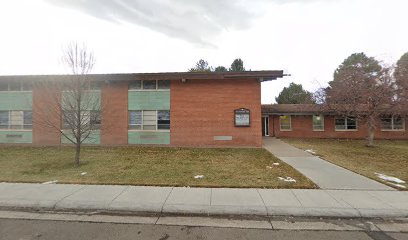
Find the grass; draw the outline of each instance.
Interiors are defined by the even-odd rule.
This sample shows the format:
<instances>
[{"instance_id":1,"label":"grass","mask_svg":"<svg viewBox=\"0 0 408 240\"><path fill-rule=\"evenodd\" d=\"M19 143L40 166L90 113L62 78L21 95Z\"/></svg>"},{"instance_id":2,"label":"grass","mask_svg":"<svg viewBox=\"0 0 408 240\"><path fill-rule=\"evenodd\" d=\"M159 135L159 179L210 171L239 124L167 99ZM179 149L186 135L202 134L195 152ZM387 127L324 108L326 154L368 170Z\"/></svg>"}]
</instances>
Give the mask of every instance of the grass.
<instances>
[{"instance_id":1,"label":"grass","mask_svg":"<svg viewBox=\"0 0 408 240\"><path fill-rule=\"evenodd\" d=\"M43 182L56 180L60 183L100 184L119 184L169 186L225 187L293 188L314 188L315 186L312 182L288 165L282 162L264 149L237 149L219 148L211 149L197 148L121 147L83 147L81 158L82 163L79 168L74 167L74 147L0 147L0 181L17 182ZM277 180L280 176L284 177L289 176L297 180L296 184ZM194 175L204 175L204 179L194 179ZM279 162L279 167L271 164L275 162ZM82 172L88 173L81 177ZM271 169L266 166L273 166Z\"/></svg>"},{"instance_id":2,"label":"grass","mask_svg":"<svg viewBox=\"0 0 408 240\"><path fill-rule=\"evenodd\" d=\"M375 175L375 172L384 174L402 179L408 183L408 140L375 140L375 147L365 147L366 140L350 140L328 139L282 139L284 141L304 150L309 149L313 149L317 155L326 160L340 166L391 186L396 187L382 180ZM408 184L404 185L408 188Z\"/></svg>"}]
</instances>

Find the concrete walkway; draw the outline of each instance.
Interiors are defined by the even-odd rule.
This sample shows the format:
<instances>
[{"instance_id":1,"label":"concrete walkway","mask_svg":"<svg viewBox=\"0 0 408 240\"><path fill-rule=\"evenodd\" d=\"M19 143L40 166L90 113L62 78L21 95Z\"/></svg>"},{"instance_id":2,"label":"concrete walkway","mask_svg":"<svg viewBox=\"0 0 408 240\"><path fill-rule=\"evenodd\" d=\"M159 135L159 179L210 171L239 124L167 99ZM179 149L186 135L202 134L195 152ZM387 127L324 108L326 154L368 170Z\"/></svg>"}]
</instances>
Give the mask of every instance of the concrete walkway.
<instances>
[{"instance_id":1,"label":"concrete walkway","mask_svg":"<svg viewBox=\"0 0 408 240\"><path fill-rule=\"evenodd\" d=\"M348 217L408 217L408 191L360 191L300 189L242 189L208 188L153 187L133 186L95 185L43 184L0 183L0 210L16 210L20 209L58 211L108 212L113 213L120 212L138 214L146 213L159 215L172 213L183 214L225 215L292 216Z\"/></svg>"},{"instance_id":2,"label":"concrete walkway","mask_svg":"<svg viewBox=\"0 0 408 240\"><path fill-rule=\"evenodd\" d=\"M336 165L328 162L297 148L278 139L269 137L263 139L263 147L280 159L290 165L310 179L322 189L340 190L384 190L393 191L395 189L363 176Z\"/></svg>"}]
</instances>

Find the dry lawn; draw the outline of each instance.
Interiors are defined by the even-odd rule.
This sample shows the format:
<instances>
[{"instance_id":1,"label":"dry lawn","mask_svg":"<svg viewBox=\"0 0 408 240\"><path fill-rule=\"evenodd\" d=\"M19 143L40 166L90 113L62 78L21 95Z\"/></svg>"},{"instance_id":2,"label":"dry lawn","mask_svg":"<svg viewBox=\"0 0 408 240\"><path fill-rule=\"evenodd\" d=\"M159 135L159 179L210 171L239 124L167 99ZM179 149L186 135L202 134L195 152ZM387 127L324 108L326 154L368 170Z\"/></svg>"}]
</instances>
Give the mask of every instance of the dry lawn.
<instances>
[{"instance_id":1,"label":"dry lawn","mask_svg":"<svg viewBox=\"0 0 408 240\"><path fill-rule=\"evenodd\" d=\"M84 147L82 153L82 165L78 168L74 167L74 149L70 147L10 147L0 146L0 181L21 182L43 182L56 180L60 183L105 184L152 185L163 186L229 187L290 188L314 188L315 186L312 182L288 165L282 162L264 149L235 149L219 148L213 149L141 147ZM281 176L283 177L290 176L298 181L295 183L288 183L277 179ZM193 179L197 175L204 175L204 179ZM279 162L279 166L273 166L274 162ZM86 175L80 176L85 171Z\"/></svg>"},{"instance_id":2,"label":"dry lawn","mask_svg":"<svg viewBox=\"0 0 408 240\"><path fill-rule=\"evenodd\" d=\"M365 145L366 141L360 140L317 139L282 139L284 141L304 150L309 149L313 149L317 155L326 160L333 163L373 179L387 184L393 187L396 187L382 180L376 176L374 172L386 174L386 175L396 177L408 183L408 141L404 140L375 140L376 147L366 147ZM406 188L405 190L408 190L408 184L405 184Z\"/></svg>"}]
</instances>

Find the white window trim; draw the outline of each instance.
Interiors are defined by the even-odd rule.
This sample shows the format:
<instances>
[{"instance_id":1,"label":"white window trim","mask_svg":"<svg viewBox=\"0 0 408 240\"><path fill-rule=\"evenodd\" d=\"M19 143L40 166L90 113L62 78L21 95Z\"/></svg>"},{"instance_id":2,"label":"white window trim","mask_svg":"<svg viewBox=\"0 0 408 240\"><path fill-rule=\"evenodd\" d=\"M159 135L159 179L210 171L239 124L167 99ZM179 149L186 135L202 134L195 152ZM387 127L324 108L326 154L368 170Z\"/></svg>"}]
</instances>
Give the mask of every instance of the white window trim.
<instances>
[{"instance_id":1,"label":"white window trim","mask_svg":"<svg viewBox=\"0 0 408 240\"><path fill-rule=\"evenodd\" d=\"M280 131L292 131L292 128L291 115L282 115L285 116L289 117L290 129L282 129L281 119L280 117L282 116L279 116L279 123Z\"/></svg>"},{"instance_id":2,"label":"white window trim","mask_svg":"<svg viewBox=\"0 0 408 240\"><path fill-rule=\"evenodd\" d=\"M355 117L356 121L356 129L336 129L336 119L340 117L335 117L334 120L334 127L335 131L342 132L353 132L358 131L358 119L356 118ZM344 117L345 121L345 126L347 126L347 118L349 117Z\"/></svg>"},{"instance_id":3,"label":"white window trim","mask_svg":"<svg viewBox=\"0 0 408 240\"><path fill-rule=\"evenodd\" d=\"M141 82L141 89L129 89L129 85L128 87L128 91L133 92L160 92L164 91L162 92L170 91L170 87L169 89L159 89L158 86L158 81L166 81L164 80L153 80L156 81L156 89L143 89L143 81L154 81L152 80L140 80ZM168 81L170 81L169 79Z\"/></svg>"},{"instance_id":4,"label":"white window trim","mask_svg":"<svg viewBox=\"0 0 408 240\"><path fill-rule=\"evenodd\" d=\"M392 129L387 129L381 128L381 131L388 132L404 132L405 130L405 126L406 120L405 118L401 118L403 119L403 128L401 129L394 129L394 116L392 116L392 121L391 123Z\"/></svg>"},{"instance_id":5,"label":"white window trim","mask_svg":"<svg viewBox=\"0 0 408 240\"><path fill-rule=\"evenodd\" d=\"M158 111L171 111L169 110L127 110L130 111L141 111L141 120L142 124L130 124L128 123L128 132L170 132L170 129L158 129L158 123L157 125L158 118L157 120ZM155 125L156 129L154 130L145 130L143 129L144 111L155 111L156 124ZM141 127L141 129L129 129L129 126L138 126L140 125ZM129 120L127 121L129 122Z\"/></svg>"},{"instance_id":6,"label":"white window trim","mask_svg":"<svg viewBox=\"0 0 408 240\"><path fill-rule=\"evenodd\" d=\"M321 114L319 115L312 115L312 127L313 131L320 132L326 131L325 130L325 116ZM320 116L322 119L322 127L324 128L320 129L315 129L315 126L313 122L313 117L315 116Z\"/></svg>"}]
</instances>

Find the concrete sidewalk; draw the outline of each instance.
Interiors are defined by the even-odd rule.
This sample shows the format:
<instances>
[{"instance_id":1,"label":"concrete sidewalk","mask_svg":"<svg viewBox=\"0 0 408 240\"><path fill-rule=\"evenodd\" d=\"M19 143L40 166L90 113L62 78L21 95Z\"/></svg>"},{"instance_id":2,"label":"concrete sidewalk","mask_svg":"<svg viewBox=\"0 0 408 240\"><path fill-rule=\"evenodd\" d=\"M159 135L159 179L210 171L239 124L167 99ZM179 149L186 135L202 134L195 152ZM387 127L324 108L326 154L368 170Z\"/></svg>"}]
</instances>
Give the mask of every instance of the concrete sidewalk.
<instances>
[{"instance_id":1,"label":"concrete sidewalk","mask_svg":"<svg viewBox=\"0 0 408 240\"><path fill-rule=\"evenodd\" d=\"M263 138L263 147L280 159L293 167L314 182L322 189L347 190L384 190L393 191L395 189L363 176L331 163L326 161L282 141L277 138Z\"/></svg>"},{"instance_id":2,"label":"concrete sidewalk","mask_svg":"<svg viewBox=\"0 0 408 240\"><path fill-rule=\"evenodd\" d=\"M268 189L242 189L159 187L99 185L37 184L7 183L0 183L0 209L6 210L13 209L47 210L52 211L83 211L120 212L136 214L167 214L171 213L180 214L227 215L288 216L352 217L408 217L408 192L390 191L354 191L336 190Z\"/></svg>"}]
</instances>

